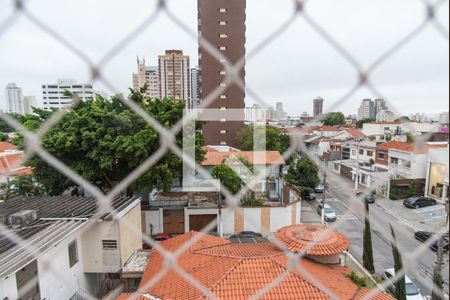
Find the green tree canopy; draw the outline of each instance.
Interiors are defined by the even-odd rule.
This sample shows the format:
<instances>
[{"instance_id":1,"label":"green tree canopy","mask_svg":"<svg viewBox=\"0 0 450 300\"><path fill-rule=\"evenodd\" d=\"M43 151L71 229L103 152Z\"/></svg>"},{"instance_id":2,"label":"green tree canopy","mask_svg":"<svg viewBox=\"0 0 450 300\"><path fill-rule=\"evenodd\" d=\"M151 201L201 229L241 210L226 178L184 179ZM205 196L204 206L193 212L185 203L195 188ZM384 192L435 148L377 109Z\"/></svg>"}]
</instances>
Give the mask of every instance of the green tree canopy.
<instances>
[{"instance_id":1,"label":"green tree canopy","mask_svg":"<svg viewBox=\"0 0 450 300\"><path fill-rule=\"evenodd\" d=\"M264 130L264 126L258 126L248 125L239 131L237 135L237 140L239 149L245 151L254 151L254 139L255 141L254 133L256 129L256 140L260 141L264 140L264 133L266 136L265 138L266 142L266 151L278 151L282 154L288 150L290 146L290 137L284 134L280 129L270 126L265 127L265 133Z\"/></svg>"},{"instance_id":2,"label":"green tree canopy","mask_svg":"<svg viewBox=\"0 0 450 300\"><path fill-rule=\"evenodd\" d=\"M219 179L222 184L233 194L237 194L240 190L244 184L244 182L238 174L228 165L223 161L220 165L216 166L212 169L212 176L217 179ZM245 166L253 173L254 172L253 167L249 161L243 157L238 158L243 164Z\"/></svg>"},{"instance_id":3,"label":"green tree canopy","mask_svg":"<svg viewBox=\"0 0 450 300\"><path fill-rule=\"evenodd\" d=\"M341 112L333 112L328 114L327 115L323 121L324 125L333 126L337 126L344 125L345 123L345 117L343 113Z\"/></svg>"},{"instance_id":4,"label":"green tree canopy","mask_svg":"<svg viewBox=\"0 0 450 300\"><path fill-rule=\"evenodd\" d=\"M98 97L79 103L76 107L69 110L60 121L48 131L42 139L43 147L73 170L105 192L110 190L160 148L159 134L153 127L122 103L118 97L107 99ZM182 178L182 162L180 158L171 152L167 152L159 161L130 186L128 192L133 192L154 189L169 189L174 179ZM165 127L170 128L182 118L185 105L185 101L174 101L170 99L150 99L142 95L141 91L132 90L128 101L133 101ZM29 161L29 165L34 168L34 176L48 194L56 195L77 185L69 179L62 176L36 155ZM26 115L22 122L27 128L35 129L49 116L37 110L32 117ZM197 157L198 162L203 160L204 153L201 149L204 141L202 136L196 135L196 152L202 154ZM181 149L182 145L182 132L176 138L176 143Z\"/></svg>"},{"instance_id":5,"label":"green tree canopy","mask_svg":"<svg viewBox=\"0 0 450 300\"><path fill-rule=\"evenodd\" d=\"M305 156L295 162L291 163L290 167L286 176L286 180L290 183L299 187L304 188L314 189L320 182L319 173L319 167L307 156Z\"/></svg>"},{"instance_id":6,"label":"green tree canopy","mask_svg":"<svg viewBox=\"0 0 450 300\"><path fill-rule=\"evenodd\" d=\"M363 127L363 125L367 123L371 123L376 121L375 120L370 118L366 118L359 120L356 125L358 129L364 128Z\"/></svg>"},{"instance_id":7,"label":"green tree canopy","mask_svg":"<svg viewBox=\"0 0 450 300\"><path fill-rule=\"evenodd\" d=\"M15 197L20 196L31 196L42 195L44 192L42 187L36 181L33 175L21 175L23 176L18 176L12 180L0 185L0 189L1 193L0 198L2 200L8 200Z\"/></svg>"}]
</instances>

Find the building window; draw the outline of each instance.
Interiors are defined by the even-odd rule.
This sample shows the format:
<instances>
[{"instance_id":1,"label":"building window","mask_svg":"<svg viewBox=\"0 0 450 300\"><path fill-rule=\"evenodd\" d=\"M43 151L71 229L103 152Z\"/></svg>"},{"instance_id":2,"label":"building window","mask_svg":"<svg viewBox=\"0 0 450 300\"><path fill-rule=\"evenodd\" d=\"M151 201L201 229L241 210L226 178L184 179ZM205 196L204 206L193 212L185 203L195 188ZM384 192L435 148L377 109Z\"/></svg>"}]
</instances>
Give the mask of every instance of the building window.
<instances>
[{"instance_id":1,"label":"building window","mask_svg":"<svg viewBox=\"0 0 450 300\"><path fill-rule=\"evenodd\" d=\"M68 247L69 257L69 264L70 268L74 266L79 260L78 255L77 242L76 240L72 242L71 242Z\"/></svg>"},{"instance_id":2,"label":"building window","mask_svg":"<svg viewBox=\"0 0 450 300\"><path fill-rule=\"evenodd\" d=\"M385 154L383 152L379 152L378 154L378 158L382 160L386 159L385 158Z\"/></svg>"},{"instance_id":3,"label":"building window","mask_svg":"<svg viewBox=\"0 0 450 300\"><path fill-rule=\"evenodd\" d=\"M219 145L225 145L223 146L227 145L227 142L223 141L219 143L221 144Z\"/></svg>"},{"instance_id":4,"label":"building window","mask_svg":"<svg viewBox=\"0 0 450 300\"><path fill-rule=\"evenodd\" d=\"M222 95L221 94L220 99L227 99L227 96L226 95Z\"/></svg>"},{"instance_id":5,"label":"building window","mask_svg":"<svg viewBox=\"0 0 450 300\"><path fill-rule=\"evenodd\" d=\"M356 156L356 152L357 154L356 150L352 150L352 152L351 150L352 156Z\"/></svg>"},{"instance_id":6,"label":"building window","mask_svg":"<svg viewBox=\"0 0 450 300\"><path fill-rule=\"evenodd\" d=\"M228 35L227 34L221 34L218 36L222 39L224 39L228 38Z\"/></svg>"},{"instance_id":7,"label":"building window","mask_svg":"<svg viewBox=\"0 0 450 300\"><path fill-rule=\"evenodd\" d=\"M220 7L219 12L224 13L228 12L227 11L227 8L221 8Z\"/></svg>"},{"instance_id":8,"label":"building window","mask_svg":"<svg viewBox=\"0 0 450 300\"><path fill-rule=\"evenodd\" d=\"M402 163L403 167L407 168L411 168L411 162L409 161L404 160Z\"/></svg>"},{"instance_id":9,"label":"building window","mask_svg":"<svg viewBox=\"0 0 450 300\"><path fill-rule=\"evenodd\" d=\"M371 156L372 157L374 153L373 151L367 151L367 156Z\"/></svg>"},{"instance_id":10,"label":"building window","mask_svg":"<svg viewBox=\"0 0 450 300\"><path fill-rule=\"evenodd\" d=\"M397 159L399 158L391 158L391 163L394 164L398 165L399 160Z\"/></svg>"},{"instance_id":11,"label":"building window","mask_svg":"<svg viewBox=\"0 0 450 300\"><path fill-rule=\"evenodd\" d=\"M359 154L362 155L364 155L364 150L360 149L362 150L359 150Z\"/></svg>"},{"instance_id":12,"label":"building window","mask_svg":"<svg viewBox=\"0 0 450 300\"><path fill-rule=\"evenodd\" d=\"M223 46L222 45L219 49L221 50L219 51L226 51L227 49L227 47Z\"/></svg>"},{"instance_id":13,"label":"building window","mask_svg":"<svg viewBox=\"0 0 450 300\"><path fill-rule=\"evenodd\" d=\"M223 118L219 120L221 121L219 122L225 123L227 121L225 120L227 119Z\"/></svg>"},{"instance_id":14,"label":"building window","mask_svg":"<svg viewBox=\"0 0 450 300\"><path fill-rule=\"evenodd\" d=\"M226 64L227 60L223 58L219 60L221 61L220 62L224 64L225 62Z\"/></svg>"},{"instance_id":15,"label":"building window","mask_svg":"<svg viewBox=\"0 0 450 300\"><path fill-rule=\"evenodd\" d=\"M220 110L224 111L227 110L227 107L220 107Z\"/></svg>"},{"instance_id":16,"label":"building window","mask_svg":"<svg viewBox=\"0 0 450 300\"><path fill-rule=\"evenodd\" d=\"M117 240L102 240L102 244L103 250L117 250Z\"/></svg>"},{"instance_id":17,"label":"building window","mask_svg":"<svg viewBox=\"0 0 450 300\"><path fill-rule=\"evenodd\" d=\"M221 82L220 87L226 87L227 86L226 83L222 83Z\"/></svg>"},{"instance_id":18,"label":"building window","mask_svg":"<svg viewBox=\"0 0 450 300\"><path fill-rule=\"evenodd\" d=\"M220 133L223 134L227 134L227 130L221 130Z\"/></svg>"},{"instance_id":19,"label":"building window","mask_svg":"<svg viewBox=\"0 0 450 300\"><path fill-rule=\"evenodd\" d=\"M220 75L225 75L228 73L226 71L222 70L221 72L220 70Z\"/></svg>"},{"instance_id":20,"label":"building window","mask_svg":"<svg viewBox=\"0 0 450 300\"><path fill-rule=\"evenodd\" d=\"M221 21L220 20L219 25L224 26L228 25L227 24L227 22L225 21Z\"/></svg>"}]
</instances>

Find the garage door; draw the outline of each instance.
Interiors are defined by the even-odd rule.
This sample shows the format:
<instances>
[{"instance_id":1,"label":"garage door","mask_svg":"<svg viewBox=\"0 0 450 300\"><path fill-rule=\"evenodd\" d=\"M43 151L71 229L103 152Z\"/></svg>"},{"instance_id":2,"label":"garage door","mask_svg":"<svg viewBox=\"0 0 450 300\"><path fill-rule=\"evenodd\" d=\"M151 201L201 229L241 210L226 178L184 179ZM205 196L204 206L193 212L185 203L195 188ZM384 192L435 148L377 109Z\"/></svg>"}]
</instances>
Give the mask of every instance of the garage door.
<instances>
[{"instance_id":1,"label":"garage door","mask_svg":"<svg viewBox=\"0 0 450 300\"><path fill-rule=\"evenodd\" d=\"M184 210L164 210L163 214L164 228L164 233L167 234L181 234L185 233L184 223Z\"/></svg>"},{"instance_id":2,"label":"garage door","mask_svg":"<svg viewBox=\"0 0 450 300\"><path fill-rule=\"evenodd\" d=\"M190 215L189 219L190 229L192 231L200 231L212 222L216 222L217 215ZM217 223L215 223L215 225L212 230L209 231L211 232L217 232Z\"/></svg>"}]
</instances>

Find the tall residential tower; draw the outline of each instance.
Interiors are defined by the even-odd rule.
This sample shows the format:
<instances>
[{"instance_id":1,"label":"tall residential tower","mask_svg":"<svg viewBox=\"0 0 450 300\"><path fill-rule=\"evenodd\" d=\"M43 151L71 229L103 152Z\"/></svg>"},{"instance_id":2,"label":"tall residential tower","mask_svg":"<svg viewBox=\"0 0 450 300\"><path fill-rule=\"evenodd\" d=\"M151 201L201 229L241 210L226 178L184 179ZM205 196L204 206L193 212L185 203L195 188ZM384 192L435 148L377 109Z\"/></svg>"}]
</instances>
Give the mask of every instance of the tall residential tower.
<instances>
[{"instance_id":1,"label":"tall residential tower","mask_svg":"<svg viewBox=\"0 0 450 300\"><path fill-rule=\"evenodd\" d=\"M236 146L236 136L238 131L243 128L244 122L235 120L244 120L245 116L245 92L235 84L225 85L226 70L223 64L227 61L231 64L235 64L242 59L245 59L246 49L245 50L246 34L246 0L198 0L198 8L199 32L200 36L206 40L226 58L225 60L219 60L212 56L205 48L199 47L199 62L201 78L201 98L203 102L214 91L220 87L226 89L206 107L224 111L224 117L219 121L211 121L206 123L203 127L203 133L207 140L207 144L214 145L221 145ZM231 109L237 109L243 111L235 113L238 114L233 117L234 121L227 120L225 111ZM245 63L238 75L243 83L245 80Z\"/></svg>"},{"instance_id":2,"label":"tall residential tower","mask_svg":"<svg viewBox=\"0 0 450 300\"><path fill-rule=\"evenodd\" d=\"M23 92L21 87L17 86L17 84L15 83L9 83L6 87L5 91L6 99L6 111L7 113L11 113L24 114Z\"/></svg>"},{"instance_id":3,"label":"tall residential tower","mask_svg":"<svg viewBox=\"0 0 450 300\"><path fill-rule=\"evenodd\" d=\"M159 76L158 67L146 66L145 59L141 59L137 58L137 66L138 68L137 73L133 73L133 90L137 90L141 88L147 83L147 88L145 96L152 98L160 98L160 80Z\"/></svg>"},{"instance_id":4,"label":"tall residential tower","mask_svg":"<svg viewBox=\"0 0 450 300\"><path fill-rule=\"evenodd\" d=\"M313 100L313 116L316 117L317 117L323 114L323 109L324 99L320 97L319 97Z\"/></svg>"},{"instance_id":5,"label":"tall residential tower","mask_svg":"<svg viewBox=\"0 0 450 300\"><path fill-rule=\"evenodd\" d=\"M159 55L159 77L161 98L171 98L175 100L184 100L188 102L190 99L190 57L183 54L183 51L177 50L166 50L165 55Z\"/></svg>"}]
</instances>

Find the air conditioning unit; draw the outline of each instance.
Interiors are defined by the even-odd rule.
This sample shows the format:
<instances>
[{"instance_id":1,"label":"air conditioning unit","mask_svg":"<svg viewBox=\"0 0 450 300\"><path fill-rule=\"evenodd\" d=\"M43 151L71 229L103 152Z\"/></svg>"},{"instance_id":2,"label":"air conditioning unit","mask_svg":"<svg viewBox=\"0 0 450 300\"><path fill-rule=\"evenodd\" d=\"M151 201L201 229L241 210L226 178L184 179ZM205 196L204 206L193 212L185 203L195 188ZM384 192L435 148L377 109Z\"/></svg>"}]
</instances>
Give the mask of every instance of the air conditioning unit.
<instances>
[{"instance_id":1,"label":"air conditioning unit","mask_svg":"<svg viewBox=\"0 0 450 300\"><path fill-rule=\"evenodd\" d=\"M20 227L28 225L34 221L37 220L38 214L36 210L23 210L10 215L8 218L8 222L10 226L16 227Z\"/></svg>"}]
</instances>

